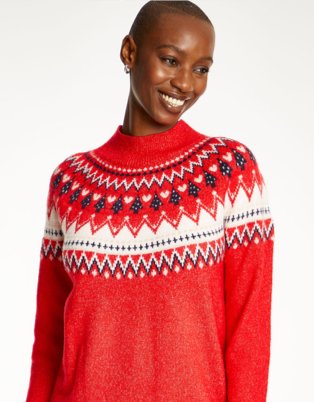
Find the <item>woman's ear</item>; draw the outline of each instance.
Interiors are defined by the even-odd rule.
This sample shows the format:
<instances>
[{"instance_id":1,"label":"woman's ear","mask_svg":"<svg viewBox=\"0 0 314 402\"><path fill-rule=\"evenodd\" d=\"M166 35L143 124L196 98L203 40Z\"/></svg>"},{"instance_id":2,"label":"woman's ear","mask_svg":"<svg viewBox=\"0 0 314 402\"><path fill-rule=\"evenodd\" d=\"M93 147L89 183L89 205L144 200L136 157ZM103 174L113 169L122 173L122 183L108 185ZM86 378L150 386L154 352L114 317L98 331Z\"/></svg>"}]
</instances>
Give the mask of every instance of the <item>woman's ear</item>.
<instances>
[{"instance_id":1,"label":"woman's ear","mask_svg":"<svg viewBox=\"0 0 314 402\"><path fill-rule=\"evenodd\" d=\"M134 66L136 54L136 45L132 36L130 35L126 35L123 39L122 41L120 53L120 58L124 65L128 66L130 70L133 66Z\"/></svg>"}]
</instances>

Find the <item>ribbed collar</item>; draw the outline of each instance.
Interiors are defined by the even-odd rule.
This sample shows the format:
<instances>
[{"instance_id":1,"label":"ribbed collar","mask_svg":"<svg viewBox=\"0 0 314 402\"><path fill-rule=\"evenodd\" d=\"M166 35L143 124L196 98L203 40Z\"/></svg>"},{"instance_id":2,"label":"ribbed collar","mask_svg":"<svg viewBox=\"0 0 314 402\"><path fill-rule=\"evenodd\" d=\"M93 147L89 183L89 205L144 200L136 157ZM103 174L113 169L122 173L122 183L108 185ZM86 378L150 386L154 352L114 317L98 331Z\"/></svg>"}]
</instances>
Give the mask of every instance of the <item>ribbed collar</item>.
<instances>
[{"instance_id":1,"label":"ribbed collar","mask_svg":"<svg viewBox=\"0 0 314 402\"><path fill-rule=\"evenodd\" d=\"M130 168L140 168L163 164L170 161L208 137L203 134L199 133L190 127L186 122L181 119L173 126L168 130L143 136L136 136L121 132L122 125L119 126L109 140L99 147L91 151L91 155L95 157L99 160L110 164Z\"/></svg>"}]
</instances>

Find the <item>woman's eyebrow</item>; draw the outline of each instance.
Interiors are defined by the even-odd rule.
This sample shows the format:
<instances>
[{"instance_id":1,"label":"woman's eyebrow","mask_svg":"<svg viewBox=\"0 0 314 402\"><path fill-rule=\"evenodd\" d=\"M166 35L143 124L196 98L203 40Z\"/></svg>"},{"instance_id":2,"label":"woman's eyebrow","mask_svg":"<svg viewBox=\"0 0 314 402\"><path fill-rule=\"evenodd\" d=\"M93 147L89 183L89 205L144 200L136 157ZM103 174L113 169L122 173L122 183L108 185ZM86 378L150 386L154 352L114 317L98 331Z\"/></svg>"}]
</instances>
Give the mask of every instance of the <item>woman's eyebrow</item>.
<instances>
[{"instance_id":1,"label":"woman's eyebrow","mask_svg":"<svg viewBox=\"0 0 314 402\"><path fill-rule=\"evenodd\" d=\"M186 53L183 50L174 45L170 44L163 44L158 46L157 45L156 49L167 48L169 48L178 52L179 53Z\"/></svg>"},{"instance_id":2,"label":"woman's eyebrow","mask_svg":"<svg viewBox=\"0 0 314 402\"><path fill-rule=\"evenodd\" d=\"M181 49L174 45L170 44L163 44L158 46L157 45L156 49L169 48L178 52L178 53L185 54L185 52ZM206 56L199 58L203 60L209 60L212 64L213 62L213 58L210 56Z\"/></svg>"}]
</instances>

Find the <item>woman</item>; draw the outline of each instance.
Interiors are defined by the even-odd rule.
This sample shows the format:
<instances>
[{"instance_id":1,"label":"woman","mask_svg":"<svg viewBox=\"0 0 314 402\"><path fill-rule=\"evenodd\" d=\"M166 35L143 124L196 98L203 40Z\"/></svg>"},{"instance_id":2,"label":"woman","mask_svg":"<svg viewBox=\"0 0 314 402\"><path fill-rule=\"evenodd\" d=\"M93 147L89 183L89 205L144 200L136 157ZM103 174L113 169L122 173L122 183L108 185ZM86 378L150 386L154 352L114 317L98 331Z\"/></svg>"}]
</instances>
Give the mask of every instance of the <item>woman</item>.
<instances>
[{"instance_id":1,"label":"woman","mask_svg":"<svg viewBox=\"0 0 314 402\"><path fill-rule=\"evenodd\" d=\"M31 374L27 402L194 401L266 402L270 348L270 322L274 226L268 204L265 184L254 155L245 145L231 138L207 136L192 129L180 116L197 101L206 89L208 72L213 62L215 31L208 17L194 4L188 1L151 1L143 5L121 47L121 58L130 77L130 92L123 122L105 144L90 151L73 154L60 163L51 176L47 205L47 219L42 244L38 283L37 304Z\"/></svg>"}]
</instances>

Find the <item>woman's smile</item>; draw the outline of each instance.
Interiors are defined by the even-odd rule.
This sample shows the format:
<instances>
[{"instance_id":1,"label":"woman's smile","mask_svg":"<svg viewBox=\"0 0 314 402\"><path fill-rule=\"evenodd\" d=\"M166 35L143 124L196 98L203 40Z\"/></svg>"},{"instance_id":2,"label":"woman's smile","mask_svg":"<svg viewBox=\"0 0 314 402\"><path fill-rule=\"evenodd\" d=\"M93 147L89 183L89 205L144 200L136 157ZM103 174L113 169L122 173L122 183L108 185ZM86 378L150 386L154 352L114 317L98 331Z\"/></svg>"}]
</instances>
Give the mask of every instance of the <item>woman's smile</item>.
<instances>
[{"instance_id":1,"label":"woman's smile","mask_svg":"<svg viewBox=\"0 0 314 402\"><path fill-rule=\"evenodd\" d=\"M168 110L173 113L180 113L183 108L188 100L191 99L190 97L182 98L177 97L172 95L172 96L160 91L158 91L161 102L166 108Z\"/></svg>"}]
</instances>

